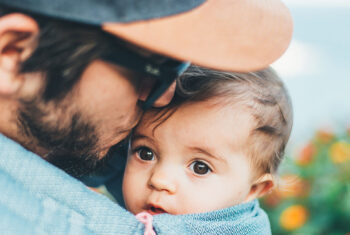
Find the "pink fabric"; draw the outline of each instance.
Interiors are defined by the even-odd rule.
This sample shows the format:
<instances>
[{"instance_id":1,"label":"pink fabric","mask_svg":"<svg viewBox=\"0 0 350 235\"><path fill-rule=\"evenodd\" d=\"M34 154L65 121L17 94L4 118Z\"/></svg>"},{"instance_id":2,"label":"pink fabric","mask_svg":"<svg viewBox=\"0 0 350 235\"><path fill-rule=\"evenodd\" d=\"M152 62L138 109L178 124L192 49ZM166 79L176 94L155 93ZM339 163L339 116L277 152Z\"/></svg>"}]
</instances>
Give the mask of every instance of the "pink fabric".
<instances>
[{"instance_id":1,"label":"pink fabric","mask_svg":"<svg viewBox=\"0 0 350 235\"><path fill-rule=\"evenodd\" d=\"M145 228L144 235L156 235L155 231L153 229L152 223L153 219L152 215L146 212L141 212L137 214L136 217L139 221L145 225Z\"/></svg>"}]
</instances>

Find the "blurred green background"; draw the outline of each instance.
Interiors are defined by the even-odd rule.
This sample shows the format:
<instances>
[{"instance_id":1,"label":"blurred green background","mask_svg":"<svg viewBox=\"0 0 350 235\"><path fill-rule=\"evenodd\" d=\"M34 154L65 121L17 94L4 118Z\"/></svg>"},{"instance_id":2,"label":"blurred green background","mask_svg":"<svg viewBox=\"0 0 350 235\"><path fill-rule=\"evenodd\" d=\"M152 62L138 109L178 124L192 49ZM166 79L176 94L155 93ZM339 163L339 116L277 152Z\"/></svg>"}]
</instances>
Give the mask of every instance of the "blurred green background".
<instances>
[{"instance_id":1,"label":"blurred green background","mask_svg":"<svg viewBox=\"0 0 350 235\"><path fill-rule=\"evenodd\" d=\"M261 200L262 207L265 209L269 216L273 234L314 235L318 234L331 235L341 235L350 234L350 130L337 134L324 130L320 130L315 133L313 138L308 142L292 156L288 156L281 167L280 172L280 179L276 189Z\"/></svg>"},{"instance_id":2,"label":"blurred green background","mask_svg":"<svg viewBox=\"0 0 350 235\"><path fill-rule=\"evenodd\" d=\"M294 35L291 45L283 56L273 66L285 82L292 98L294 109L294 124L292 134L286 153L286 157L279 171L279 180L277 188L260 201L262 205L269 215L273 234L314 235L350 235L350 96L350 0L282 0L291 11L294 22Z\"/></svg>"}]
</instances>

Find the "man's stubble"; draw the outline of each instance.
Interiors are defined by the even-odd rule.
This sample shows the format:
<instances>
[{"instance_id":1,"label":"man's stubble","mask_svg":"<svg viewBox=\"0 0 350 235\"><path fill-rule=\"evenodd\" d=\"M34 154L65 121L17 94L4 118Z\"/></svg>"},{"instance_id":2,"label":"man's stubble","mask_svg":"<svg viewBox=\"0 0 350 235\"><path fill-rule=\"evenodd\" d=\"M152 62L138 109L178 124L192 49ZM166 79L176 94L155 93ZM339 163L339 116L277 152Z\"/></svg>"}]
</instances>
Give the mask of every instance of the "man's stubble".
<instances>
[{"instance_id":1,"label":"man's stubble","mask_svg":"<svg viewBox=\"0 0 350 235\"><path fill-rule=\"evenodd\" d=\"M24 139L28 139L27 147L37 149L35 148L45 149L45 153L41 155L42 158L75 177L79 177L90 173L102 165L106 157L101 161L97 149L98 138L96 132L96 127L90 122L84 119L82 113L78 110L73 111L71 107L66 106L55 100L49 102L55 102L55 108L45 105L43 100L37 98L29 102L27 101L22 101L18 112L18 123L20 135L24 135Z\"/></svg>"}]
</instances>

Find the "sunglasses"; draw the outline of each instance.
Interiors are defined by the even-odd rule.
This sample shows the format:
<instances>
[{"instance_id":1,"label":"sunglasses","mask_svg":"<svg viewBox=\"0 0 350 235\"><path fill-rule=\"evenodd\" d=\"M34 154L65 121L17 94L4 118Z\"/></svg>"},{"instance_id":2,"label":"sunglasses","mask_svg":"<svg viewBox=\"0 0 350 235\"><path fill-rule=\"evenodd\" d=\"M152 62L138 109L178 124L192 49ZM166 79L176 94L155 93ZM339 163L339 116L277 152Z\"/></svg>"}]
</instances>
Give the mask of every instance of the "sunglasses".
<instances>
[{"instance_id":1,"label":"sunglasses","mask_svg":"<svg viewBox=\"0 0 350 235\"><path fill-rule=\"evenodd\" d=\"M140 74L145 75L143 79L148 79L152 78L156 80L156 81L149 95L145 101L141 105L142 109L146 110L152 107L154 103L170 86L175 80L178 77L189 67L190 63L180 61L154 53L149 56L144 56L125 46L118 44L115 46L108 52L103 54L101 57L102 60L119 65L132 71Z\"/></svg>"}]
</instances>

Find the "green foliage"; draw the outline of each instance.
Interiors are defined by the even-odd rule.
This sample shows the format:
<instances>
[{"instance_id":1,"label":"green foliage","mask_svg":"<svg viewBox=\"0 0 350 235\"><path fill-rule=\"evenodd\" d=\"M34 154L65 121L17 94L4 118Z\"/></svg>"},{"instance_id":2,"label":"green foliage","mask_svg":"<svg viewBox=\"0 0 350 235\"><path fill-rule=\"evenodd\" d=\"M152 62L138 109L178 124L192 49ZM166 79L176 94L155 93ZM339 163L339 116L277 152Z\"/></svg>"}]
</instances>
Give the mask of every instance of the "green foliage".
<instances>
[{"instance_id":1,"label":"green foliage","mask_svg":"<svg viewBox=\"0 0 350 235\"><path fill-rule=\"evenodd\" d=\"M309 143L308 142L296 157L287 157L282 166L281 177L282 181L280 186L276 188L273 192L261 200L262 206L269 215L273 234L280 235L339 235L350 234L350 138L349 133L335 135L335 134L323 131L319 131ZM298 208L294 207L298 204Z\"/></svg>"}]
</instances>

